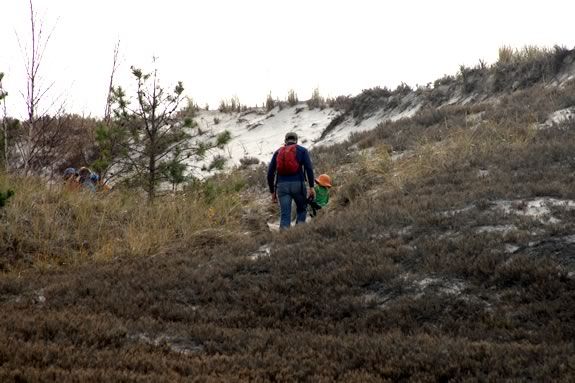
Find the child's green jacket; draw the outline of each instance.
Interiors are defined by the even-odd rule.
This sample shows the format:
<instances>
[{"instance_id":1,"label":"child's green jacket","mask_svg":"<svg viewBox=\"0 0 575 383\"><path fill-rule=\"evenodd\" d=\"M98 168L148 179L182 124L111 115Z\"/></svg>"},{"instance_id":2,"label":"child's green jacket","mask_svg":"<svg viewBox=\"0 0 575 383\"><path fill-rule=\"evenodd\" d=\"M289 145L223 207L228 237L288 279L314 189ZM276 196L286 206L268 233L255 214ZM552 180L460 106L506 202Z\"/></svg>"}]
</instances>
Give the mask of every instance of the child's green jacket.
<instances>
[{"instance_id":1,"label":"child's green jacket","mask_svg":"<svg viewBox=\"0 0 575 383\"><path fill-rule=\"evenodd\" d=\"M328 204L329 200L329 189L320 185L316 185L315 188L315 200L321 207L325 207Z\"/></svg>"}]
</instances>

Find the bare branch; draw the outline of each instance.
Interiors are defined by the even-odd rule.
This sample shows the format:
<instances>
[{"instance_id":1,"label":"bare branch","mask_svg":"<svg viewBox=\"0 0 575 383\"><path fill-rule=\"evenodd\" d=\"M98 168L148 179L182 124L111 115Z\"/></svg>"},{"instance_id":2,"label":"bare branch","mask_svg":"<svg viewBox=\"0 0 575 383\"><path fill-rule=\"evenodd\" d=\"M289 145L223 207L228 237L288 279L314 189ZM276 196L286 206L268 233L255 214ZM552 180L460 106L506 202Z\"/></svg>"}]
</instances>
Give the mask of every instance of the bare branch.
<instances>
[{"instance_id":1,"label":"bare branch","mask_svg":"<svg viewBox=\"0 0 575 383\"><path fill-rule=\"evenodd\" d=\"M118 57L120 44L120 40L118 40L114 48L113 60L112 67L109 84L105 110L104 115L104 120L106 124L110 123L112 101L111 97L113 90L113 86L115 73L118 67Z\"/></svg>"}]
</instances>

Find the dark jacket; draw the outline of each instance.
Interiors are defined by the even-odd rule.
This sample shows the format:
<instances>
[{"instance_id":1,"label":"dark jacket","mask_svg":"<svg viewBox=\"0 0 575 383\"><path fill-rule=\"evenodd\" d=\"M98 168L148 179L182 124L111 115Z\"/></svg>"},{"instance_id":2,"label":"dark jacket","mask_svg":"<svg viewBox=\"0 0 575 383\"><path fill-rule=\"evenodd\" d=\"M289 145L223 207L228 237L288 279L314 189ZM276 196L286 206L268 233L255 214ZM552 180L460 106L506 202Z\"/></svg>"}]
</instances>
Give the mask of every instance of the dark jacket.
<instances>
[{"instance_id":1,"label":"dark jacket","mask_svg":"<svg viewBox=\"0 0 575 383\"><path fill-rule=\"evenodd\" d=\"M300 170L295 175L285 176L277 175L277 183L299 181L305 181L306 177L310 188L314 188L314 178L312 162L311 161L308 150L303 147L296 144L289 144L292 145L297 145L296 152L296 157L300 166ZM268 168L268 185L271 194L275 191L277 167L277 157L279 149L274 154Z\"/></svg>"}]
</instances>

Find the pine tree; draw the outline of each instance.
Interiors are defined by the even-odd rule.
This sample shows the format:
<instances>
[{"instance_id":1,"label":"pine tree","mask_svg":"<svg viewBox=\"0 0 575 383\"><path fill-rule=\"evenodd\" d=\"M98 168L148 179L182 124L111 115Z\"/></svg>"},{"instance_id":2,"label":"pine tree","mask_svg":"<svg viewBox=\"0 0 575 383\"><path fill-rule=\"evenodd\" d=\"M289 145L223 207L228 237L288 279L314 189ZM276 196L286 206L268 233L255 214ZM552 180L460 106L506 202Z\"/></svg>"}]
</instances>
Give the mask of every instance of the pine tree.
<instances>
[{"instance_id":1,"label":"pine tree","mask_svg":"<svg viewBox=\"0 0 575 383\"><path fill-rule=\"evenodd\" d=\"M133 107L122 87L113 87L112 96L113 112L111 122L100 127L97 132L97 138L100 148L100 157L93 166L98 170L113 170L116 174L120 173L123 179L130 179L134 185L143 187L150 201L154 200L159 185L165 182L181 182L184 172L190 164L204 156L206 151L217 146L223 147L229 140L218 136L214 142L208 139L191 117L180 118L179 107L183 99L184 86L180 81L170 93L160 85L157 69L150 73L145 73L140 69L132 67L132 74L137 83L136 100Z\"/></svg>"}]
</instances>

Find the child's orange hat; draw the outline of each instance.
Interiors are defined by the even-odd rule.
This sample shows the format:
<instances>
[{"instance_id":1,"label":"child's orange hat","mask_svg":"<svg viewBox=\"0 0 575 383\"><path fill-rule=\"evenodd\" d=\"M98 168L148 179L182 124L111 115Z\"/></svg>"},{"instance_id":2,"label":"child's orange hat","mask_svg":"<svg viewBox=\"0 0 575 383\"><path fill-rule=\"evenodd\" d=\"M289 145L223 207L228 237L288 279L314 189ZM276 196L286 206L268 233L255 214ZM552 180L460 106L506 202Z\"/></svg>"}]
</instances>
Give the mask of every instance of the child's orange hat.
<instances>
[{"instance_id":1,"label":"child's orange hat","mask_svg":"<svg viewBox=\"0 0 575 383\"><path fill-rule=\"evenodd\" d=\"M332 187L331 178L329 175L325 174L320 174L315 180L319 185L325 187L330 188Z\"/></svg>"}]
</instances>

